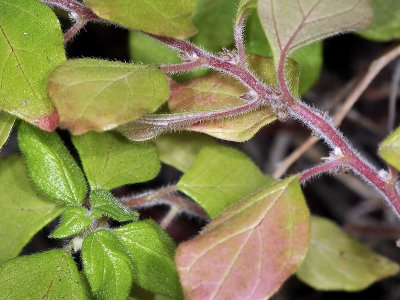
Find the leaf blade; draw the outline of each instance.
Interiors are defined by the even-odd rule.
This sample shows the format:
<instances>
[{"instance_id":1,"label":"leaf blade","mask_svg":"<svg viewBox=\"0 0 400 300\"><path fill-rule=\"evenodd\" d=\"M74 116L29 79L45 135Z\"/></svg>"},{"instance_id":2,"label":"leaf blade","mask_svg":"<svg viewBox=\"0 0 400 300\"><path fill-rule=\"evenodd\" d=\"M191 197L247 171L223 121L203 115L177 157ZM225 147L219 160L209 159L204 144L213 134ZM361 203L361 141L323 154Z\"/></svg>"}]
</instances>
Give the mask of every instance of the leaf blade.
<instances>
[{"instance_id":1,"label":"leaf blade","mask_svg":"<svg viewBox=\"0 0 400 300\"><path fill-rule=\"evenodd\" d=\"M303 263L297 272L297 276L304 282L309 285L318 290L331 291L345 291L352 292L364 289L373 283L381 279L398 273L399 269L399 265L379 255L374 253L365 246L348 236L340 230L338 226L329 220L315 216L312 219L312 235L310 248L306 257Z\"/></svg>"},{"instance_id":2,"label":"leaf blade","mask_svg":"<svg viewBox=\"0 0 400 300\"><path fill-rule=\"evenodd\" d=\"M13 116L9 114L2 111L0 111L0 150L1 150L3 146L4 146L8 139L15 122L16 118Z\"/></svg>"},{"instance_id":3,"label":"leaf blade","mask_svg":"<svg viewBox=\"0 0 400 300\"><path fill-rule=\"evenodd\" d=\"M161 167L156 147L151 143L132 143L122 137L110 132L100 133L90 132L80 136L73 136L72 139L74 145L78 151L87 177L90 185L92 189L112 189L123 185L144 182L152 179L158 174Z\"/></svg>"},{"instance_id":4,"label":"leaf blade","mask_svg":"<svg viewBox=\"0 0 400 300\"><path fill-rule=\"evenodd\" d=\"M178 248L176 259L178 269L186 297L192 299L268 299L296 269L306 254L309 241L309 212L302 195L298 181L293 178L289 178L259 192L237 204L210 223L198 237L182 244ZM248 264L250 256L253 263Z\"/></svg>"},{"instance_id":5,"label":"leaf blade","mask_svg":"<svg viewBox=\"0 0 400 300\"><path fill-rule=\"evenodd\" d=\"M0 54L0 63L2 74L9 74L0 78L0 108L45 130L52 131L58 126L58 118L54 107L47 94L46 84L47 78L54 67L66 60L62 32L57 18L50 8L34 0L0 0ZM46 43L42 44L44 39Z\"/></svg>"},{"instance_id":6,"label":"leaf blade","mask_svg":"<svg viewBox=\"0 0 400 300\"><path fill-rule=\"evenodd\" d=\"M85 300L90 298L85 288L75 264L70 254L62 250L52 250L37 254L19 257L15 259L11 260L0 266L0 288L2 291L0 299L62 299Z\"/></svg>"},{"instance_id":7,"label":"leaf blade","mask_svg":"<svg viewBox=\"0 0 400 300\"><path fill-rule=\"evenodd\" d=\"M154 112L168 99L169 89L164 72L153 66L137 65L93 59L75 59L67 61L55 69L50 76L48 84L49 94L60 115L60 126L69 130L74 134L82 134L88 131L103 131L112 129L122 124L135 120L148 113ZM115 99L111 103L110 99Z\"/></svg>"},{"instance_id":8,"label":"leaf blade","mask_svg":"<svg viewBox=\"0 0 400 300\"><path fill-rule=\"evenodd\" d=\"M57 133L47 133L26 123L21 123L18 132L18 140L20 149L24 156L28 169L33 181L38 189L49 198L64 204L81 204L87 193L86 181L82 172L78 165L69 152Z\"/></svg>"},{"instance_id":9,"label":"leaf blade","mask_svg":"<svg viewBox=\"0 0 400 300\"><path fill-rule=\"evenodd\" d=\"M17 155L0 160L0 180L2 183L0 186L0 208L4 215L0 220L0 264L5 261L18 255L22 249L37 232L54 219L62 212L64 208L37 195L32 187L25 168L22 158Z\"/></svg>"}]
</instances>

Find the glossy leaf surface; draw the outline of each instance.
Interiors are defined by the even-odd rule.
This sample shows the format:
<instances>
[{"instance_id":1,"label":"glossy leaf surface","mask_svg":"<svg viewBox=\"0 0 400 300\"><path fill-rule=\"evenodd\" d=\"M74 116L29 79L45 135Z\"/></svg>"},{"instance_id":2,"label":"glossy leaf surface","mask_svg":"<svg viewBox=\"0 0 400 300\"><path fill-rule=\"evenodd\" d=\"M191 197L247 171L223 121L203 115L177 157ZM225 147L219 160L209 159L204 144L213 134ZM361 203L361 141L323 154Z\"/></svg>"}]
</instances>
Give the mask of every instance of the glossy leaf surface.
<instances>
[{"instance_id":1,"label":"glossy leaf surface","mask_svg":"<svg viewBox=\"0 0 400 300\"><path fill-rule=\"evenodd\" d=\"M196 159L188 171L182 176L177 185L178 189L199 203L212 218L217 216L223 211L245 197L272 183L272 179L265 177L255 164L243 153L232 148L221 146L216 147L207 147L201 150Z\"/></svg>"},{"instance_id":2,"label":"glossy leaf surface","mask_svg":"<svg viewBox=\"0 0 400 300\"><path fill-rule=\"evenodd\" d=\"M50 8L35 0L0 0L0 7L0 109L5 111L36 125L45 130L52 131L58 126L58 117L54 107L47 94L47 79L50 73L54 68L65 60L63 37L60 25L57 18Z\"/></svg>"},{"instance_id":3,"label":"glossy leaf surface","mask_svg":"<svg viewBox=\"0 0 400 300\"><path fill-rule=\"evenodd\" d=\"M112 189L123 185L144 182L153 179L158 173L160 169L160 163L155 145L151 143L133 143L114 133L108 132L104 133L89 133L79 136L73 136L72 139L74 145L77 149L90 185L92 189Z\"/></svg>"},{"instance_id":4,"label":"glossy leaf surface","mask_svg":"<svg viewBox=\"0 0 400 300\"><path fill-rule=\"evenodd\" d=\"M88 295L74 261L70 254L62 250L52 250L32 255L19 257L15 259L11 260L0 266L0 291L1 289L0 299L8 300L15 299L63 299L80 300L91 299Z\"/></svg>"},{"instance_id":5,"label":"glossy leaf surface","mask_svg":"<svg viewBox=\"0 0 400 300\"><path fill-rule=\"evenodd\" d=\"M63 213L61 217L61 221L57 228L51 233L50 238L55 238L59 239L71 237L78 234L83 232L84 230L88 228L91 222L91 218L86 208L84 207L75 207L67 207Z\"/></svg>"},{"instance_id":6,"label":"glossy leaf surface","mask_svg":"<svg viewBox=\"0 0 400 300\"><path fill-rule=\"evenodd\" d=\"M372 9L368 0L300 0L296 1L288 0L264 0L258 2L258 12L262 26L267 35L277 64L278 64L282 54L284 60L294 50L313 42L339 33L351 31L367 27L372 17Z\"/></svg>"},{"instance_id":7,"label":"glossy leaf surface","mask_svg":"<svg viewBox=\"0 0 400 300\"><path fill-rule=\"evenodd\" d=\"M99 230L89 234L84 240L82 248L82 259L84 270L93 293L101 300L108 300L113 299L118 300L127 298L132 284L132 265L130 260L116 237L109 230Z\"/></svg>"},{"instance_id":8,"label":"glossy leaf surface","mask_svg":"<svg viewBox=\"0 0 400 300\"><path fill-rule=\"evenodd\" d=\"M5 261L18 255L22 249L38 231L58 216L64 209L53 202L47 201L38 195L33 188L30 180L28 177L24 163L20 156L11 156L0 160L0 210L2 213L0 220L0 263Z\"/></svg>"},{"instance_id":9,"label":"glossy leaf surface","mask_svg":"<svg viewBox=\"0 0 400 300\"><path fill-rule=\"evenodd\" d=\"M298 277L303 281L317 290L342 291L356 291L364 289L373 283L386 277L396 274L399 270L399 265L382 256L375 253L357 241L346 234L335 224L329 220L318 217L312 217L312 234L310 247L306 257L300 268L297 272Z\"/></svg>"},{"instance_id":10,"label":"glossy leaf surface","mask_svg":"<svg viewBox=\"0 0 400 300\"><path fill-rule=\"evenodd\" d=\"M139 219L139 214L135 211L131 211L121 205L121 203L112 195L110 191L104 190L95 190L91 192L92 216L99 218L102 216L107 216L115 220L122 222L131 221L135 221Z\"/></svg>"},{"instance_id":11,"label":"glossy leaf surface","mask_svg":"<svg viewBox=\"0 0 400 300\"><path fill-rule=\"evenodd\" d=\"M305 256L309 242L309 212L302 194L298 180L294 178L288 178L256 193L240 202L225 212L206 226L199 236L187 242L182 243L178 248L176 258L177 265L184 291L185 299L267 299L277 291L285 280L295 271Z\"/></svg>"},{"instance_id":12,"label":"glossy leaf surface","mask_svg":"<svg viewBox=\"0 0 400 300\"><path fill-rule=\"evenodd\" d=\"M134 265L135 270L134 277L135 282L143 288L155 293L167 295L175 299L182 299L182 291L179 280L174 261L175 249L174 241L153 221L142 221L132 223L116 229L114 232L124 246L128 251Z\"/></svg>"},{"instance_id":13,"label":"glossy leaf surface","mask_svg":"<svg viewBox=\"0 0 400 300\"><path fill-rule=\"evenodd\" d=\"M139 118L144 115L156 111L168 98L169 90L165 75L155 67L143 65L138 65L92 59L69 60L54 70L51 75L48 84L49 94L55 104L60 117L60 126L69 130L75 134L81 134L90 131L105 131Z\"/></svg>"},{"instance_id":14,"label":"glossy leaf surface","mask_svg":"<svg viewBox=\"0 0 400 300\"><path fill-rule=\"evenodd\" d=\"M60 203L69 204L80 204L84 199L87 193L86 181L82 172L78 165L69 152L57 133L47 133L26 123L21 123L19 127L18 134L19 147L25 159L32 180L38 189L46 196Z\"/></svg>"},{"instance_id":15,"label":"glossy leaf surface","mask_svg":"<svg viewBox=\"0 0 400 300\"><path fill-rule=\"evenodd\" d=\"M85 0L85 4L89 6L97 15L103 18L119 24L125 27L155 34L183 38L191 36L197 32L192 23L192 17L195 7L195 0L145 0L132 2L131 0L115 0L110 2L109 0Z\"/></svg>"}]
</instances>

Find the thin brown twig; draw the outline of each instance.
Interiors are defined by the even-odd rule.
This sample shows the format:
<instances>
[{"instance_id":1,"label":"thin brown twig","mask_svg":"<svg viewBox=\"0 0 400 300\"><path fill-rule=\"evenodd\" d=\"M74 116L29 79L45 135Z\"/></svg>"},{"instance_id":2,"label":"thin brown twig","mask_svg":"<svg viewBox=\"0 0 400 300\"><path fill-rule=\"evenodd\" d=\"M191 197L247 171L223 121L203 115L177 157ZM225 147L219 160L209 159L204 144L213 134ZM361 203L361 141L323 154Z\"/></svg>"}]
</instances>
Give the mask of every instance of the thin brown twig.
<instances>
[{"instance_id":1,"label":"thin brown twig","mask_svg":"<svg viewBox=\"0 0 400 300\"><path fill-rule=\"evenodd\" d=\"M385 67L398 57L400 56L400 46L398 46L393 49L372 62L364 76L350 95L346 99L343 104L335 114L333 119L337 125L340 125L344 118L371 83L381 71ZM280 178L301 156L320 139L315 137L311 137L296 149L280 163L273 173L273 178Z\"/></svg>"}]
</instances>

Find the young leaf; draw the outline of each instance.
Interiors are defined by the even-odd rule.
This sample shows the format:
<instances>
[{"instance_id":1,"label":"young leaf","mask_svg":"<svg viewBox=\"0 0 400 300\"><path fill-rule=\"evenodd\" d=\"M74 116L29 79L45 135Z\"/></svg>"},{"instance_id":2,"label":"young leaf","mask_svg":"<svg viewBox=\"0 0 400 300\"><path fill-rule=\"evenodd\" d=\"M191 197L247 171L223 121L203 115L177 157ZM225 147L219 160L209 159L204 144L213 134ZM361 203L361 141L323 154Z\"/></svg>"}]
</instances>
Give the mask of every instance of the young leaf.
<instances>
[{"instance_id":1,"label":"young leaf","mask_svg":"<svg viewBox=\"0 0 400 300\"><path fill-rule=\"evenodd\" d=\"M121 204L109 191L105 190L95 190L91 192L92 215L99 218L103 216L107 216L115 220L122 222L130 221L134 221L138 220L138 213L135 211L131 211L121 205Z\"/></svg>"},{"instance_id":2,"label":"young leaf","mask_svg":"<svg viewBox=\"0 0 400 300\"><path fill-rule=\"evenodd\" d=\"M0 211L2 211L2 216L0 219L0 263L5 261L18 255L22 249L38 231L58 216L62 212L63 208L52 202L46 201L36 194L27 175L24 163L20 156L12 156L0 160Z\"/></svg>"},{"instance_id":3,"label":"young leaf","mask_svg":"<svg viewBox=\"0 0 400 300\"><path fill-rule=\"evenodd\" d=\"M400 127L399 127L384 140L379 146L378 154L388 163L393 166L400 170Z\"/></svg>"},{"instance_id":4,"label":"young leaf","mask_svg":"<svg viewBox=\"0 0 400 300\"><path fill-rule=\"evenodd\" d=\"M266 0L258 2L258 11L262 26L267 35L277 65L282 59L286 59L291 52L312 42L340 33L356 30L367 26L372 18L372 9L368 0L300 0L296 1L288 0Z\"/></svg>"},{"instance_id":5,"label":"young leaf","mask_svg":"<svg viewBox=\"0 0 400 300\"><path fill-rule=\"evenodd\" d=\"M77 207L71 206L73 207L67 207L61 217L61 221L57 228L53 231L49 237L59 239L67 238L81 233L89 227L91 222L91 218L86 208L82 207Z\"/></svg>"},{"instance_id":6,"label":"young leaf","mask_svg":"<svg viewBox=\"0 0 400 300\"><path fill-rule=\"evenodd\" d=\"M13 116L9 114L2 111L0 111L0 151L8 139L16 119L15 116Z\"/></svg>"},{"instance_id":7,"label":"young leaf","mask_svg":"<svg viewBox=\"0 0 400 300\"><path fill-rule=\"evenodd\" d=\"M112 189L123 185L144 182L152 179L159 173L160 167L160 163L155 145L151 143L132 143L122 137L110 132L104 133L89 133L79 136L73 136L72 140L79 153L87 178L92 189Z\"/></svg>"},{"instance_id":8,"label":"young leaf","mask_svg":"<svg viewBox=\"0 0 400 300\"><path fill-rule=\"evenodd\" d=\"M282 284L297 268L305 256L309 242L309 212L302 194L298 180L292 177L272 185L245 199L231 208L207 225L199 236L187 242L182 243L178 248L176 258L177 267L184 290L185 298L194 300L199 299L267 299L279 289Z\"/></svg>"},{"instance_id":9,"label":"young leaf","mask_svg":"<svg viewBox=\"0 0 400 300\"><path fill-rule=\"evenodd\" d=\"M188 170L196 158L199 152L202 148L212 146L216 144L216 141L212 138L203 134L182 132L180 133L169 134L161 136L154 141L157 146L160 156L161 161L166 164L172 166L181 171L184 172Z\"/></svg>"},{"instance_id":10,"label":"young leaf","mask_svg":"<svg viewBox=\"0 0 400 300\"><path fill-rule=\"evenodd\" d=\"M350 237L340 230L340 228L332 222L326 219L314 216L312 220L311 241L310 248L305 259L297 273L298 277L307 284L318 290L341 291L356 291L364 289L376 281L395 274L399 271L399 265L378 254L374 253L365 246Z\"/></svg>"},{"instance_id":11,"label":"young leaf","mask_svg":"<svg viewBox=\"0 0 400 300\"><path fill-rule=\"evenodd\" d=\"M139 118L144 115L156 111L168 98L169 90L165 74L155 67L143 65L138 65L92 59L69 60L54 70L49 79L48 87L50 95L60 115L60 126L68 129L75 134L81 134L88 131L105 131Z\"/></svg>"},{"instance_id":12,"label":"young leaf","mask_svg":"<svg viewBox=\"0 0 400 300\"><path fill-rule=\"evenodd\" d=\"M66 299L81 300L90 299L90 297L85 289L84 284L77 269L74 261L70 254L62 250L52 250L37 254L19 257L15 259L11 260L0 266L0 290L2 291L0 298L5 300L18 299Z\"/></svg>"},{"instance_id":13,"label":"young leaf","mask_svg":"<svg viewBox=\"0 0 400 300\"><path fill-rule=\"evenodd\" d=\"M87 187L85 178L81 170L58 135L57 133L46 133L26 123L21 123L18 130L18 138L20 150L23 154L31 177L36 186L44 195L61 203L70 204L80 204L84 199L87 193Z\"/></svg>"},{"instance_id":14,"label":"young leaf","mask_svg":"<svg viewBox=\"0 0 400 300\"><path fill-rule=\"evenodd\" d=\"M168 235L153 221L142 221L132 223L116 229L114 233L128 251L134 265L135 270L134 275L134 280L139 286L152 292L169 296L175 299L182 299L182 291L179 280L174 261L175 249L174 243Z\"/></svg>"},{"instance_id":15,"label":"young leaf","mask_svg":"<svg viewBox=\"0 0 400 300\"><path fill-rule=\"evenodd\" d=\"M304 95L316 82L319 79L323 63L322 46L322 42L316 42L296 50L290 55L291 59L298 63L300 79L299 90L300 95ZM249 15L246 28L246 48L249 52L266 57L271 57L273 56L271 48L261 25L260 21L256 12L254 12Z\"/></svg>"},{"instance_id":16,"label":"young leaf","mask_svg":"<svg viewBox=\"0 0 400 300\"><path fill-rule=\"evenodd\" d=\"M171 0L165 1L153 0L137 1L133 2L129 0L115 0L110 2L109 0L85 0L85 4L89 6L97 15L103 18L119 24L125 27L155 34L174 37L183 38L191 36L197 32L192 23L192 17L195 7L195 0Z\"/></svg>"},{"instance_id":17,"label":"young leaf","mask_svg":"<svg viewBox=\"0 0 400 300\"><path fill-rule=\"evenodd\" d=\"M364 30L359 32L362 37L372 40L377 41L381 41L400 40L400 1L396 0L371 0L374 14L372 22L369 27Z\"/></svg>"},{"instance_id":18,"label":"young leaf","mask_svg":"<svg viewBox=\"0 0 400 300\"><path fill-rule=\"evenodd\" d=\"M182 176L177 185L178 189L193 199L202 206L212 219L218 215L223 211L245 197L261 188L271 184L273 179L265 177L255 164L243 153L235 149L223 146L206 147L201 150L196 159L188 171Z\"/></svg>"},{"instance_id":19,"label":"young leaf","mask_svg":"<svg viewBox=\"0 0 400 300\"><path fill-rule=\"evenodd\" d=\"M193 37L193 42L201 46L210 51L215 52L219 51L223 48L230 47L233 43L233 33L232 26L234 19L238 0L197 0L197 6L192 20L198 29L197 35Z\"/></svg>"},{"instance_id":20,"label":"young leaf","mask_svg":"<svg viewBox=\"0 0 400 300\"><path fill-rule=\"evenodd\" d=\"M63 37L59 22L57 18L50 8L36 0L0 0L0 68L4 76L0 76L0 109L17 116L48 131L54 130L58 124L58 117L54 107L47 94L46 83L50 72L58 65L65 60Z\"/></svg>"},{"instance_id":21,"label":"young leaf","mask_svg":"<svg viewBox=\"0 0 400 300\"><path fill-rule=\"evenodd\" d=\"M127 299L132 283L132 265L130 259L116 237L110 231L104 230L99 230L89 234L84 240L82 248L82 259L84 271L87 277L93 293L101 300L120 299Z\"/></svg>"}]
</instances>

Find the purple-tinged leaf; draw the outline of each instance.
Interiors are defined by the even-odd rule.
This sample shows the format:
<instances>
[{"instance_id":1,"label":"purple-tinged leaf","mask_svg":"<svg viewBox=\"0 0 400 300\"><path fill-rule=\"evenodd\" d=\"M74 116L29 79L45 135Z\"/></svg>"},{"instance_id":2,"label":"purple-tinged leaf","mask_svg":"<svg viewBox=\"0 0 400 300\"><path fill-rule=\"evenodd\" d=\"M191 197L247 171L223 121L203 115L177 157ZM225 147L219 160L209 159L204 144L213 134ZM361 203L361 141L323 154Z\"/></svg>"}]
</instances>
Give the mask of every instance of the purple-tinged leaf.
<instances>
[{"instance_id":1,"label":"purple-tinged leaf","mask_svg":"<svg viewBox=\"0 0 400 300\"><path fill-rule=\"evenodd\" d=\"M276 292L286 279L293 274L303 260L309 244L310 232L310 218L308 209L301 191L298 179L292 177L275 184L245 199L221 215L209 224L198 237L182 244L178 247L176 259L178 268L186 299L232 299L267 299Z\"/></svg>"}]
</instances>

